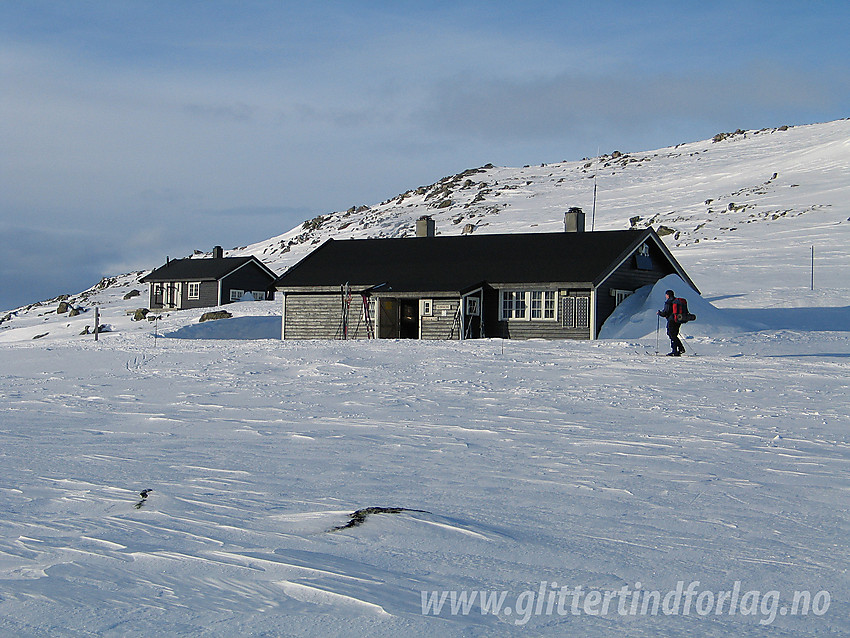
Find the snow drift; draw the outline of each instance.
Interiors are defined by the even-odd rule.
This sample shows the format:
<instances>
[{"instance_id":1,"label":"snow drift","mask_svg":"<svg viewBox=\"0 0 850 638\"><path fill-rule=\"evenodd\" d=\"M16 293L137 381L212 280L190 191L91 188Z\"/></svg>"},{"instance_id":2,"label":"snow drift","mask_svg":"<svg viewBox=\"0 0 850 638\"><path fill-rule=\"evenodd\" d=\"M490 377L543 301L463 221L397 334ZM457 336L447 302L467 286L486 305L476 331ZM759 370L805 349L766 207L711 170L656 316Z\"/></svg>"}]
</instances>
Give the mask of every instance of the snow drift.
<instances>
[{"instance_id":1,"label":"snow drift","mask_svg":"<svg viewBox=\"0 0 850 638\"><path fill-rule=\"evenodd\" d=\"M734 334L761 328L755 323L734 318L730 313L717 308L703 298L677 275L673 274L665 277L654 284L645 286L637 290L620 304L602 326L599 337L603 339L640 339L654 335L660 324L657 313L664 305L666 290L671 289L679 296L687 298L689 311L697 316L697 320L683 325L682 334L697 336L710 336Z\"/></svg>"}]
</instances>

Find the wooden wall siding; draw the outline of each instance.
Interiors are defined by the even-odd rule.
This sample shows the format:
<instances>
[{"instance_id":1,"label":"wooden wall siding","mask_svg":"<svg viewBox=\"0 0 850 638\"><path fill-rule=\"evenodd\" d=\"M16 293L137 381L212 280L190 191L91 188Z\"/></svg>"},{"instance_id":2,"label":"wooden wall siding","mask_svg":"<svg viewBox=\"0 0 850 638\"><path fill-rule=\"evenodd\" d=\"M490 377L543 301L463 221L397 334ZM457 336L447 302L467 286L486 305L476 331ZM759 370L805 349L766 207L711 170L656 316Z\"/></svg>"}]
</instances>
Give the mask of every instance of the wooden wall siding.
<instances>
[{"instance_id":1,"label":"wooden wall siding","mask_svg":"<svg viewBox=\"0 0 850 638\"><path fill-rule=\"evenodd\" d=\"M486 333L490 337L500 337L514 339L569 339L586 340L590 338L590 328L579 329L562 327L559 316L559 321L535 321L519 320L499 321L495 331Z\"/></svg>"},{"instance_id":2,"label":"wooden wall siding","mask_svg":"<svg viewBox=\"0 0 850 638\"><path fill-rule=\"evenodd\" d=\"M230 303L230 290L234 289L245 291L268 291L272 282L267 274L263 271L253 262L250 262L232 274L227 276L222 279L222 303Z\"/></svg>"},{"instance_id":3,"label":"wooden wall siding","mask_svg":"<svg viewBox=\"0 0 850 638\"><path fill-rule=\"evenodd\" d=\"M643 286L653 284L665 276L675 272L658 247L650 242L650 256L652 260L652 270L637 269L634 255L630 256L612 275L601 284L597 290L597 304L596 313L597 335L604 322L611 314L615 308L616 300L611 294L611 289L628 290L636 290ZM658 304L659 310L663 305L663 299L659 299Z\"/></svg>"},{"instance_id":4,"label":"wooden wall siding","mask_svg":"<svg viewBox=\"0 0 850 638\"><path fill-rule=\"evenodd\" d=\"M420 338L431 340L445 340L451 338L457 340L460 338L459 329L457 325L452 335L452 329L457 311L460 303L458 299L433 299L433 305L432 316L422 316L421 321Z\"/></svg>"},{"instance_id":5,"label":"wooden wall siding","mask_svg":"<svg viewBox=\"0 0 850 638\"><path fill-rule=\"evenodd\" d=\"M567 339L586 340L591 338L590 326L583 328L564 328L563 323L563 296L565 291L561 288L558 292L556 303L556 320L528 320L522 319L500 320L498 311L499 295L498 290L491 293L485 293L485 337L520 339ZM588 296L591 291L587 290Z\"/></svg>"},{"instance_id":6,"label":"wooden wall siding","mask_svg":"<svg viewBox=\"0 0 850 638\"><path fill-rule=\"evenodd\" d=\"M307 295L287 294L285 303L284 334L286 339L335 339L340 328L341 318L341 298L339 294L330 295L326 294ZM350 325L353 332L360 314L352 312ZM365 328L360 331L365 338Z\"/></svg>"},{"instance_id":7,"label":"wooden wall siding","mask_svg":"<svg viewBox=\"0 0 850 638\"><path fill-rule=\"evenodd\" d=\"M200 283L198 299L188 299L188 282L183 282L181 288L181 304L183 309L201 308L214 306L218 305L218 282L214 281L204 281Z\"/></svg>"}]
</instances>

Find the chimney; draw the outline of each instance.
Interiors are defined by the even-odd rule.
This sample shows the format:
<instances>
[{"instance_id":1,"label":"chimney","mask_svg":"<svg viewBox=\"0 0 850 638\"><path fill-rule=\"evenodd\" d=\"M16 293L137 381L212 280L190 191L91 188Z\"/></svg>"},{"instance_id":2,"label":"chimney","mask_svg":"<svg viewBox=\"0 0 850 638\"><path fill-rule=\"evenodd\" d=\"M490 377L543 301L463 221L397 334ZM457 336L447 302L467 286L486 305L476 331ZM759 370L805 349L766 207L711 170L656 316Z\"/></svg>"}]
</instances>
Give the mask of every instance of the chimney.
<instances>
[{"instance_id":1,"label":"chimney","mask_svg":"<svg viewBox=\"0 0 850 638\"><path fill-rule=\"evenodd\" d=\"M429 215L422 215L416 222L416 237L435 237L435 222Z\"/></svg>"},{"instance_id":2,"label":"chimney","mask_svg":"<svg viewBox=\"0 0 850 638\"><path fill-rule=\"evenodd\" d=\"M219 259L223 258L223 250L221 246L215 246L213 249L212 253L212 257L215 259Z\"/></svg>"},{"instance_id":3,"label":"chimney","mask_svg":"<svg viewBox=\"0 0 850 638\"><path fill-rule=\"evenodd\" d=\"M565 214L564 220L565 232L585 232L585 215L580 207L571 207Z\"/></svg>"}]
</instances>

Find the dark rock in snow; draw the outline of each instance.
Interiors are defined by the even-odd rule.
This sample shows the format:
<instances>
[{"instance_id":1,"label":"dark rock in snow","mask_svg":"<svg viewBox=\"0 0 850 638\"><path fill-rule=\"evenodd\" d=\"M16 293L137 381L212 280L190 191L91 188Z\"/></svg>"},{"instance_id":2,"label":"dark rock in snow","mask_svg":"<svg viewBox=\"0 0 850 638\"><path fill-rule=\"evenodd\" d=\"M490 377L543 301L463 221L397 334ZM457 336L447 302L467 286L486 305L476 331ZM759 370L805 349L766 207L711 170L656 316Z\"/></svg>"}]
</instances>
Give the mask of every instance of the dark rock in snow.
<instances>
[{"instance_id":1,"label":"dark rock in snow","mask_svg":"<svg viewBox=\"0 0 850 638\"><path fill-rule=\"evenodd\" d=\"M203 314L199 320L199 322L203 322L207 321L223 319L232 317L232 314L227 311L221 310L223 311L217 311L207 312Z\"/></svg>"}]
</instances>

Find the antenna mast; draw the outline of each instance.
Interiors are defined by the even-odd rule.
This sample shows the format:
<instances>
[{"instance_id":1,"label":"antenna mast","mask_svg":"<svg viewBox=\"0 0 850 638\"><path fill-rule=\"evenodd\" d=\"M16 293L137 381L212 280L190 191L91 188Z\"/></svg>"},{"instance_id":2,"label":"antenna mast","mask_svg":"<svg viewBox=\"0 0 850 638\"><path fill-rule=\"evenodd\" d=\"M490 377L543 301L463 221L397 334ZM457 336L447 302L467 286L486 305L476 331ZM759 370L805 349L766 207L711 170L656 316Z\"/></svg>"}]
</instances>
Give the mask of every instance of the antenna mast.
<instances>
[{"instance_id":1,"label":"antenna mast","mask_svg":"<svg viewBox=\"0 0 850 638\"><path fill-rule=\"evenodd\" d=\"M593 202L592 206L591 227L591 232L593 232L595 227L595 217L597 194L597 179L598 167L597 170L594 174ZM599 161L600 149L598 145L596 159L598 163Z\"/></svg>"},{"instance_id":2,"label":"antenna mast","mask_svg":"<svg viewBox=\"0 0 850 638\"><path fill-rule=\"evenodd\" d=\"M597 198L597 189L596 176L594 176L593 200L592 211L591 228L591 232L594 230L595 222L596 200Z\"/></svg>"}]
</instances>

